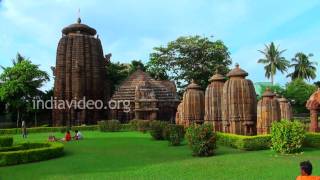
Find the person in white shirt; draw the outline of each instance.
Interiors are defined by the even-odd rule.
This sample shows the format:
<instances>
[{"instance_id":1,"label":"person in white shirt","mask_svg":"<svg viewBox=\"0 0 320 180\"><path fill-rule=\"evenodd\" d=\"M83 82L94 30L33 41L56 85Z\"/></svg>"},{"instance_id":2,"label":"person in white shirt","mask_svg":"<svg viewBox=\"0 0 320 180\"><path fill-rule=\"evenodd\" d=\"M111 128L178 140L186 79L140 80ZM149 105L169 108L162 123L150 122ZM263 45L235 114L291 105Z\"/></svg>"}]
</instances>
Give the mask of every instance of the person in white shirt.
<instances>
[{"instance_id":1,"label":"person in white shirt","mask_svg":"<svg viewBox=\"0 0 320 180\"><path fill-rule=\"evenodd\" d=\"M75 129L75 133L76 133L74 137L75 140L79 140L83 139L83 137L80 131L76 130Z\"/></svg>"}]
</instances>

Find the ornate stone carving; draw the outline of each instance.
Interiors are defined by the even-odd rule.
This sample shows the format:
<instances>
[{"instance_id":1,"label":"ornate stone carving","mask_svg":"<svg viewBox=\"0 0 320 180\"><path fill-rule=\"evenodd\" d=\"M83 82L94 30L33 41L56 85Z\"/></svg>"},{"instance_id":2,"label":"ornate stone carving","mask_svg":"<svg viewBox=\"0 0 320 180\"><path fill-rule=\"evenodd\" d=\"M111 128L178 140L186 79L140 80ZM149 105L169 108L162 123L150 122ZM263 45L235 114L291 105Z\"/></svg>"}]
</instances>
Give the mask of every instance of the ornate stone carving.
<instances>
[{"instance_id":1,"label":"ornate stone carving","mask_svg":"<svg viewBox=\"0 0 320 180\"><path fill-rule=\"evenodd\" d=\"M215 131L223 131L222 120L222 104L223 86L225 81L225 77L221 75L216 71L216 73L211 77L209 81L211 82L206 89L205 94L205 112L204 119L205 123L212 124L214 128Z\"/></svg>"},{"instance_id":2,"label":"ornate stone carving","mask_svg":"<svg viewBox=\"0 0 320 180\"><path fill-rule=\"evenodd\" d=\"M277 121L279 121L281 118L280 106L275 94L271 92L269 88L268 87L264 93L263 92L262 99L258 102L257 111L257 134L269 134L272 122Z\"/></svg>"},{"instance_id":3,"label":"ornate stone carving","mask_svg":"<svg viewBox=\"0 0 320 180\"><path fill-rule=\"evenodd\" d=\"M204 92L202 91L200 86L198 85L193 81L192 82L192 83L187 86L186 91L183 98L183 120L185 124L185 126L189 126L190 124L197 123L203 123L204 121Z\"/></svg>"},{"instance_id":4,"label":"ornate stone carving","mask_svg":"<svg viewBox=\"0 0 320 180\"><path fill-rule=\"evenodd\" d=\"M318 87L318 90L312 94L307 102L306 106L308 110L309 108L310 114L310 124L309 131L312 132L319 132L318 117L318 112L320 109L320 90Z\"/></svg>"},{"instance_id":5,"label":"ornate stone carving","mask_svg":"<svg viewBox=\"0 0 320 180\"><path fill-rule=\"evenodd\" d=\"M250 80L244 78L249 74L241 69L237 63L236 67L227 74L227 77L229 77L229 80L225 82L223 89L222 106L222 116L224 131L225 132L244 135L256 135L256 124L257 112L256 114L257 103L255 90L253 84Z\"/></svg>"},{"instance_id":6,"label":"ornate stone carving","mask_svg":"<svg viewBox=\"0 0 320 180\"><path fill-rule=\"evenodd\" d=\"M282 98L278 98L279 103L280 105L281 115L281 119L293 120L292 119L292 108L290 102L284 97L280 97Z\"/></svg>"},{"instance_id":7,"label":"ornate stone carving","mask_svg":"<svg viewBox=\"0 0 320 180\"><path fill-rule=\"evenodd\" d=\"M124 112L124 108L122 107L112 110L111 114L113 119L118 119L123 122L127 122L133 119L144 119L149 120L156 119L169 121L173 122L175 121L176 109L179 103L176 94L176 89L174 83L166 81L159 81L152 78L146 73L139 68L123 82L113 95L111 100L119 101L123 101L125 100L130 101L130 112Z\"/></svg>"},{"instance_id":8,"label":"ornate stone carving","mask_svg":"<svg viewBox=\"0 0 320 180\"><path fill-rule=\"evenodd\" d=\"M55 73L54 92L54 96L59 100L70 101L74 99L80 100L84 97L87 99L106 101L108 96L105 90L110 87L105 86L105 72L103 52L100 40L94 37L96 33L96 30L84 24L81 24L81 20L79 18L78 23L72 24L61 31L63 35L60 40L57 49ZM100 110L96 109L92 110L86 109L70 108L72 109L53 109L53 124L57 126L65 125L72 126L70 125L93 124L97 122L95 121L101 120L106 111L104 109Z\"/></svg>"}]
</instances>

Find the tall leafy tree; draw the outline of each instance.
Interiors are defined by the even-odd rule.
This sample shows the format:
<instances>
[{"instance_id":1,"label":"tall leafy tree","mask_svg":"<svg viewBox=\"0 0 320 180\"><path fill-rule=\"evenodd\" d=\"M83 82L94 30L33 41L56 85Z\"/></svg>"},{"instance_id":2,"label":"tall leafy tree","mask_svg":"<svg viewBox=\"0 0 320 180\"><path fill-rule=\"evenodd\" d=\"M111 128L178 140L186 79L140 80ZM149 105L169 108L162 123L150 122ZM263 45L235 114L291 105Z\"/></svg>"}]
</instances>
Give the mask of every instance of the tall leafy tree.
<instances>
[{"instance_id":1,"label":"tall leafy tree","mask_svg":"<svg viewBox=\"0 0 320 180\"><path fill-rule=\"evenodd\" d=\"M271 80L272 85L274 82L274 77L276 73L277 70L281 72L282 73L286 72L289 65L289 61L288 61L281 55L287 50L279 50L279 46L277 47L275 46L273 42L272 41L269 45L265 45L265 49L263 50L257 50L260 52L264 55L264 58L258 60L258 63L264 64L265 74L265 75L268 79L272 79Z\"/></svg>"},{"instance_id":2,"label":"tall leafy tree","mask_svg":"<svg viewBox=\"0 0 320 180\"><path fill-rule=\"evenodd\" d=\"M45 81L49 81L49 77L47 73L39 69L39 65L32 64L30 60L25 58L18 53L17 58L13 62L13 67L2 67L3 71L0 76L0 80L2 83L0 87L0 100L4 101L10 105L11 109L16 109L17 115L17 127L21 118L21 113L27 110L28 106L30 106L31 101L33 97L37 96L42 93L40 89Z\"/></svg>"},{"instance_id":3,"label":"tall leafy tree","mask_svg":"<svg viewBox=\"0 0 320 180\"><path fill-rule=\"evenodd\" d=\"M307 55L301 52L297 52L292 60L293 63L289 66L294 68L294 71L291 73L287 75L287 77L291 77L292 80L297 79L297 78L309 80L311 79L315 79L316 77L316 67L317 63L315 62L310 61L310 59L313 55L314 54L309 54Z\"/></svg>"},{"instance_id":4,"label":"tall leafy tree","mask_svg":"<svg viewBox=\"0 0 320 180\"><path fill-rule=\"evenodd\" d=\"M213 41L207 37L195 36L187 36L185 37L180 37L177 39L168 43L166 46L155 47L153 52L150 55L150 59L147 65L148 71L153 72L158 72L153 76L158 76L159 79L166 78L174 80L177 85L178 89L182 90L193 79L204 89L208 84L208 80L212 75L214 71L218 68L220 72L224 74L228 71L228 67L231 63L230 53L227 48L221 40Z\"/></svg>"},{"instance_id":5,"label":"tall leafy tree","mask_svg":"<svg viewBox=\"0 0 320 180\"><path fill-rule=\"evenodd\" d=\"M310 84L309 84L302 79L300 79L298 78L286 84L286 88L284 94L285 97L291 101L293 107L294 113L307 113L308 111L305 106L307 101L312 94L316 91L317 87L316 85Z\"/></svg>"}]
</instances>

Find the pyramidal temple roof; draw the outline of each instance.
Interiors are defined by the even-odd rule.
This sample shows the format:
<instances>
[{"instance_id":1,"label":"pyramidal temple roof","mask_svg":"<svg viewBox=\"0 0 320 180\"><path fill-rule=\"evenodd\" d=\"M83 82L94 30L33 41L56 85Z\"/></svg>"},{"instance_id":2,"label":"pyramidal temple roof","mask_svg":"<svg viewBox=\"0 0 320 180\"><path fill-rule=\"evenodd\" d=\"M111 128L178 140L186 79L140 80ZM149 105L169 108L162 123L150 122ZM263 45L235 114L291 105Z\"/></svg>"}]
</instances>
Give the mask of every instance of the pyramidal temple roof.
<instances>
[{"instance_id":1,"label":"pyramidal temple roof","mask_svg":"<svg viewBox=\"0 0 320 180\"><path fill-rule=\"evenodd\" d=\"M146 86L154 91L156 98L156 99L160 100L169 101L178 101L176 94L176 87L174 83L170 81L155 80L148 74L140 69L138 69L133 73L123 82L121 84L117 90L116 90L111 99L116 100L134 100L135 98L135 93L136 87L142 84L146 85Z\"/></svg>"}]
</instances>

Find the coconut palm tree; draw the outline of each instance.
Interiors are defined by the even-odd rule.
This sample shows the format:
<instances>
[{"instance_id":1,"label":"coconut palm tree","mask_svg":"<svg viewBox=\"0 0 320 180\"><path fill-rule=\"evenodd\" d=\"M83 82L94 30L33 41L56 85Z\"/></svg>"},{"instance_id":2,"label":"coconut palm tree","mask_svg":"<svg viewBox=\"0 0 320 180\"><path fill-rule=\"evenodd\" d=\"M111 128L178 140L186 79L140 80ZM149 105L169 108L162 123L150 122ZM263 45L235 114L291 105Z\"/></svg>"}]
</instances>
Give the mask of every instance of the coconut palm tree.
<instances>
[{"instance_id":1,"label":"coconut palm tree","mask_svg":"<svg viewBox=\"0 0 320 180\"><path fill-rule=\"evenodd\" d=\"M289 65L289 61L286 60L281 54L287 50L279 50L279 46L277 47L275 46L273 42L272 41L269 45L265 45L265 49L263 50L257 50L260 52L266 57L263 58L258 60L258 63L265 64L264 68L265 70L265 75L268 79L272 79L271 80L272 85L274 82L274 75L275 75L277 70L278 70L282 73L286 72Z\"/></svg>"},{"instance_id":2,"label":"coconut palm tree","mask_svg":"<svg viewBox=\"0 0 320 180\"><path fill-rule=\"evenodd\" d=\"M310 61L309 58L313 56L313 54L309 54L307 55L301 52L299 52L295 54L294 58L292 58L292 62L294 62L289 66L294 68L294 71L291 73L287 75L287 77L291 77L292 80L299 78L308 80L317 78L316 77L316 67L317 63L315 62Z\"/></svg>"}]
</instances>

